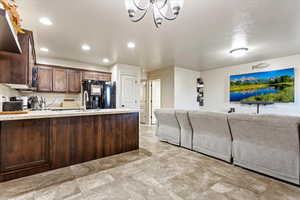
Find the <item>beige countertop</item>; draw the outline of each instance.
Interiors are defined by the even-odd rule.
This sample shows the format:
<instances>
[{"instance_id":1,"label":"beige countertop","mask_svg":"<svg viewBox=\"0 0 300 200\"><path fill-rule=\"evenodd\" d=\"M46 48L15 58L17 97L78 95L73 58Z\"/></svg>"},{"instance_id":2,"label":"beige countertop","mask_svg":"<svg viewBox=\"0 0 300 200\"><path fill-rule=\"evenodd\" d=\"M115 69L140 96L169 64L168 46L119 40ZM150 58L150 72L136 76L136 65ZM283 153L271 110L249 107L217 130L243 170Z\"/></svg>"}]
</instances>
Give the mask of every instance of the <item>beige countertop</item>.
<instances>
[{"instance_id":1,"label":"beige countertop","mask_svg":"<svg viewBox=\"0 0 300 200\"><path fill-rule=\"evenodd\" d=\"M20 114L4 115L0 115L0 121L5 121L20 120L31 119L52 118L68 117L85 116L97 115L116 114L120 114L135 113L141 111L138 109L104 109L100 110L85 110L87 111L81 110L75 110L55 111L48 110L42 111L32 111L27 114Z\"/></svg>"}]
</instances>

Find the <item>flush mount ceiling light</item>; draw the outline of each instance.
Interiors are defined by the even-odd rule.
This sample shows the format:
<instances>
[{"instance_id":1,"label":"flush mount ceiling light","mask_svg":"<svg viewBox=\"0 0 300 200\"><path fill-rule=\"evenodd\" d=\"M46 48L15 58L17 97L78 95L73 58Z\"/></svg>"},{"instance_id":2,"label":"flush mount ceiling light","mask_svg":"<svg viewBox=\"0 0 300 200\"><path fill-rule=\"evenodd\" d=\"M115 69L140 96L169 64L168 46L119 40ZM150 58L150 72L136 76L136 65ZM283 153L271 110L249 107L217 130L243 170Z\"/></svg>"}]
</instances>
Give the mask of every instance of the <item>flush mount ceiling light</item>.
<instances>
[{"instance_id":1,"label":"flush mount ceiling light","mask_svg":"<svg viewBox=\"0 0 300 200\"><path fill-rule=\"evenodd\" d=\"M42 47L41 46L40 51L45 52L49 52L49 49L44 47Z\"/></svg>"},{"instance_id":2,"label":"flush mount ceiling light","mask_svg":"<svg viewBox=\"0 0 300 200\"><path fill-rule=\"evenodd\" d=\"M237 48L230 51L230 54L235 57L240 57L245 56L248 51L249 51L249 49L245 47L241 48Z\"/></svg>"},{"instance_id":3,"label":"flush mount ceiling light","mask_svg":"<svg viewBox=\"0 0 300 200\"><path fill-rule=\"evenodd\" d=\"M50 19L46 17L43 17L39 19L40 23L44 24L42 25L51 26L53 24L51 20Z\"/></svg>"},{"instance_id":4,"label":"flush mount ceiling light","mask_svg":"<svg viewBox=\"0 0 300 200\"><path fill-rule=\"evenodd\" d=\"M127 47L131 49L135 48L135 43L131 42L128 42L127 46L129 46Z\"/></svg>"},{"instance_id":5,"label":"flush mount ceiling light","mask_svg":"<svg viewBox=\"0 0 300 200\"><path fill-rule=\"evenodd\" d=\"M175 20L179 14L181 9L182 9L184 2L184 0L125 0L126 9L127 9L130 19L134 22L138 22L142 20L146 15L149 10L152 10L154 22L157 28L159 28L162 23L164 19L167 20Z\"/></svg>"},{"instance_id":6,"label":"flush mount ceiling light","mask_svg":"<svg viewBox=\"0 0 300 200\"><path fill-rule=\"evenodd\" d=\"M106 64L109 63L109 59L107 58L105 58L101 61Z\"/></svg>"},{"instance_id":7,"label":"flush mount ceiling light","mask_svg":"<svg viewBox=\"0 0 300 200\"><path fill-rule=\"evenodd\" d=\"M92 48L88 45L86 44L83 44L81 48L83 49L81 50L88 51Z\"/></svg>"}]
</instances>

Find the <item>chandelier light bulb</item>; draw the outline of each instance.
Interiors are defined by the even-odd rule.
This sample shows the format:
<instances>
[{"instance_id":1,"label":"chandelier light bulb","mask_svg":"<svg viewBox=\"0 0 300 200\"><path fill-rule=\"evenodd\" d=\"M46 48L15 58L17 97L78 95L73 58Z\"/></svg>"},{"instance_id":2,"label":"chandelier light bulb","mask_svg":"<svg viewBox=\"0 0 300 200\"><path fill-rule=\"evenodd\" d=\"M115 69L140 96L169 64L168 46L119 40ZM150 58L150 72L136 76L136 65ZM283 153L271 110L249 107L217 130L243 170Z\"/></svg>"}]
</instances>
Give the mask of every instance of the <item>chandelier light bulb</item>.
<instances>
[{"instance_id":1,"label":"chandelier light bulb","mask_svg":"<svg viewBox=\"0 0 300 200\"><path fill-rule=\"evenodd\" d=\"M134 3L134 0L125 0L125 5L128 12L130 18L136 17L135 16L135 14L137 9Z\"/></svg>"},{"instance_id":2,"label":"chandelier light bulb","mask_svg":"<svg viewBox=\"0 0 300 200\"><path fill-rule=\"evenodd\" d=\"M160 12L159 13L159 8L158 10L157 5L153 5L154 18L155 22L158 27L162 25L163 19L163 18Z\"/></svg>"},{"instance_id":3,"label":"chandelier light bulb","mask_svg":"<svg viewBox=\"0 0 300 200\"><path fill-rule=\"evenodd\" d=\"M177 16L179 15L180 11L183 6L184 2L184 0L170 0L171 7L174 15Z\"/></svg>"}]
</instances>

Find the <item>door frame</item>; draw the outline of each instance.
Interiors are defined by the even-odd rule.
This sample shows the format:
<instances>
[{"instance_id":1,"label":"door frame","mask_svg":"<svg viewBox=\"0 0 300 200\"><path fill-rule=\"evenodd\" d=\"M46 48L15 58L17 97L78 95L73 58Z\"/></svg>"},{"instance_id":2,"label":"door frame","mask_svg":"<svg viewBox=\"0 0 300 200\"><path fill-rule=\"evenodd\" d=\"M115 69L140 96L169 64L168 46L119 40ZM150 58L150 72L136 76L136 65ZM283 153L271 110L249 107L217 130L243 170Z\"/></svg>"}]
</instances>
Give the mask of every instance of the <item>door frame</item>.
<instances>
[{"instance_id":1,"label":"door frame","mask_svg":"<svg viewBox=\"0 0 300 200\"><path fill-rule=\"evenodd\" d=\"M154 109L153 108L153 82L155 81L159 81L160 83L160 108L161 106L161 80L159 79L152 79L154 80L149 80L149 90L148 94L149 94L148 98L149 112L148 116L149 118L149 124L151 125L155 125L156 123L154 121L154 117L156 116L153 116Z\"/></svg>"}]
</instances>

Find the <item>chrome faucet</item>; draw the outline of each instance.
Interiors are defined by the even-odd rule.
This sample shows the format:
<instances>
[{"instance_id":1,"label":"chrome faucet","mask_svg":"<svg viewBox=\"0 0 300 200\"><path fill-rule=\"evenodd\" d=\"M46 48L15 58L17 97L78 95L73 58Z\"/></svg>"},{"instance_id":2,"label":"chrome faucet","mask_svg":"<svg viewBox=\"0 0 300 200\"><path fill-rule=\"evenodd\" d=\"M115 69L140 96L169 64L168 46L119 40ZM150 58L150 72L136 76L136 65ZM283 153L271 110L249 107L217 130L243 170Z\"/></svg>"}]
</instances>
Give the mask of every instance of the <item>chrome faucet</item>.
<instances>
[{"instance_id":1,"label":"chrome faucet","mask_svg":"<svg viewBox=\"0 0 300 200\"><path fill-rule=\"evenodd\" d=\"M83 96L83 106L84 110L88 109L86 108L87 106L86 107L86 102L90 101L89 100L88 92L86 91L84 91Z\"/></svg>"}]
</instances>

